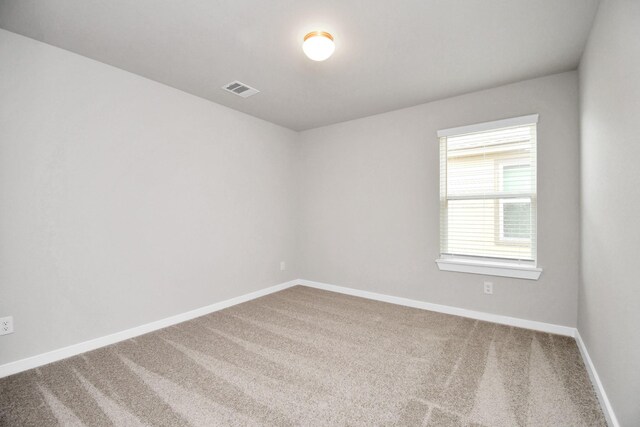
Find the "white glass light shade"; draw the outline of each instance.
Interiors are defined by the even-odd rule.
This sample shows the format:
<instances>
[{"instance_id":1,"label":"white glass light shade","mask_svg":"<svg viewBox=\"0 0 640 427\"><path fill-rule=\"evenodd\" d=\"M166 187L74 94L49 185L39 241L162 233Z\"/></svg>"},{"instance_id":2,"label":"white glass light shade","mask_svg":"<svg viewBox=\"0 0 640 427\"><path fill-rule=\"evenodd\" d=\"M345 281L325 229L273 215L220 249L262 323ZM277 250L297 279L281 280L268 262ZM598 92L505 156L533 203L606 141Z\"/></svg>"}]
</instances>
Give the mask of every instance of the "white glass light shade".
<instances>
[{"instance_id":1,"label":"white glass light shade","mask_svg":"<svg viewBox=\"0 0 640 427\"><path fill-rule=\"evenodd\" d=\"M333 38L329 33L321 31L316 31L309 33L304 37L303 50L307 57L315 61L324 61L332 55L335 49Z\"/></svg>"}]
</instances>

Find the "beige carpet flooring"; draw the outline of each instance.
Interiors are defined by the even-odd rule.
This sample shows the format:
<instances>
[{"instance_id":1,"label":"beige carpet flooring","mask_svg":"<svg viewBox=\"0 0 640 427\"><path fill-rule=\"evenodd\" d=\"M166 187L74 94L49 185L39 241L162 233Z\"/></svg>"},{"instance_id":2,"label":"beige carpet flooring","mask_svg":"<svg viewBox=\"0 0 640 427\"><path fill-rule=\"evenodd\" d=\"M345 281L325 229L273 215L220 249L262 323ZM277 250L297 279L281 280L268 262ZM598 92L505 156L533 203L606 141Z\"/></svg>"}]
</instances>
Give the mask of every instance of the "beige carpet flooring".
<instances>
[{"instance_id":1,"label":"beige carpet flooring","mask_svg":"<svg viewBox=\"0 0 640 427\"><path fill-rule=\"evenodd\" d=\"M263 425L353 425L462 426L601 426L606 425L574 340L570 338L425 311L298 286L171 327L0 380L0 424L4 426L43 426L164 425L168 426Z\"/></svg>"}]
</instances>

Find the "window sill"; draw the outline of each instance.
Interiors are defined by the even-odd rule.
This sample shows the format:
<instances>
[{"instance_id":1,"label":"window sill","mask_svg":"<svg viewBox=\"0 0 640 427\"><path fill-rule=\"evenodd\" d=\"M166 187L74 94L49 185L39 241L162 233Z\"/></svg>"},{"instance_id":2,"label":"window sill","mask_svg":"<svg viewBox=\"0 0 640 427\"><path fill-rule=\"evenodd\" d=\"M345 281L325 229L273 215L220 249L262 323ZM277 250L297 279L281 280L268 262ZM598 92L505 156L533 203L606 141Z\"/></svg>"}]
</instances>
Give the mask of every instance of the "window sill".
<instances>
[{"instance_id":1,"label":"window sill","mask_svg":"<svg viewBox=\"0 0 640 427\"><path fill-rule=\"evenodd\" d=\"M436 260L439 270L444 271L461 272L466 273L506 277L534 280L538 280L542 272L541 268L521 264L505 262L484 261L480 261L457 258L441 258Z\"/></svg>"}]
</instances>

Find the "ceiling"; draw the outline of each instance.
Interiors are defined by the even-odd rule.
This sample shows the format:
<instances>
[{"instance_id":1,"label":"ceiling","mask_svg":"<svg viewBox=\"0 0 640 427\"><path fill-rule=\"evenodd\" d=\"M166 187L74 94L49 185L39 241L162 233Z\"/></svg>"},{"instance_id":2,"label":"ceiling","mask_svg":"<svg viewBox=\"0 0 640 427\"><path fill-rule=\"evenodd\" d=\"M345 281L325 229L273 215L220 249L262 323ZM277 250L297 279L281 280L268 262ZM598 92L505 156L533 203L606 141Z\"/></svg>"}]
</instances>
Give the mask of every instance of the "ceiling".
<instances>
[{"instance_id":1,"label":"ceiling","mask_svg":"<svg viewBox=\"0 0 640 427\"><path fill-rule=\"evenodd\" d=\"M291 129L303 130L414 105L477 90L577 68L598 4L598 0L327 0L320 1L268 0L0 0L0 27L71 51L154 80ZM306 58L301 49L302 38L307 32L320 29L331 32L335 36L336 52L325 62L314 62ZM246 99L223 91L220 86L237 79L260 90L259 94Z\"/></svg>"}]
</instances>

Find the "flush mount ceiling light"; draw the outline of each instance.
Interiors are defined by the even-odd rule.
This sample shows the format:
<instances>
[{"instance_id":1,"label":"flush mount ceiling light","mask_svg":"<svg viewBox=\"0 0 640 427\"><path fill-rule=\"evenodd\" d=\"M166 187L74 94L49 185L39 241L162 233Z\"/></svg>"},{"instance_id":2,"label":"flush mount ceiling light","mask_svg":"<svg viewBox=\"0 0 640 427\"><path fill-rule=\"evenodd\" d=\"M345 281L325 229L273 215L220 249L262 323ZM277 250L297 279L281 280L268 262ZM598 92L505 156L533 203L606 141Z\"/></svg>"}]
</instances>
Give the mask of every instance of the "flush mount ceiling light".
<instances>
[{"instance_id":1,"label":"flush mount ceiling light","mask_svg":"<svg viewBox=\"0 0 640 427\"><path fill-rule=\"evenodd\" d=\"M323 61L329 58L333 53L335 49L335 46L332 35L327 32L321 31L314 31L305 35L303 43L303 50L307 57L315 61Z\"/></svg>"}]
</instances>

